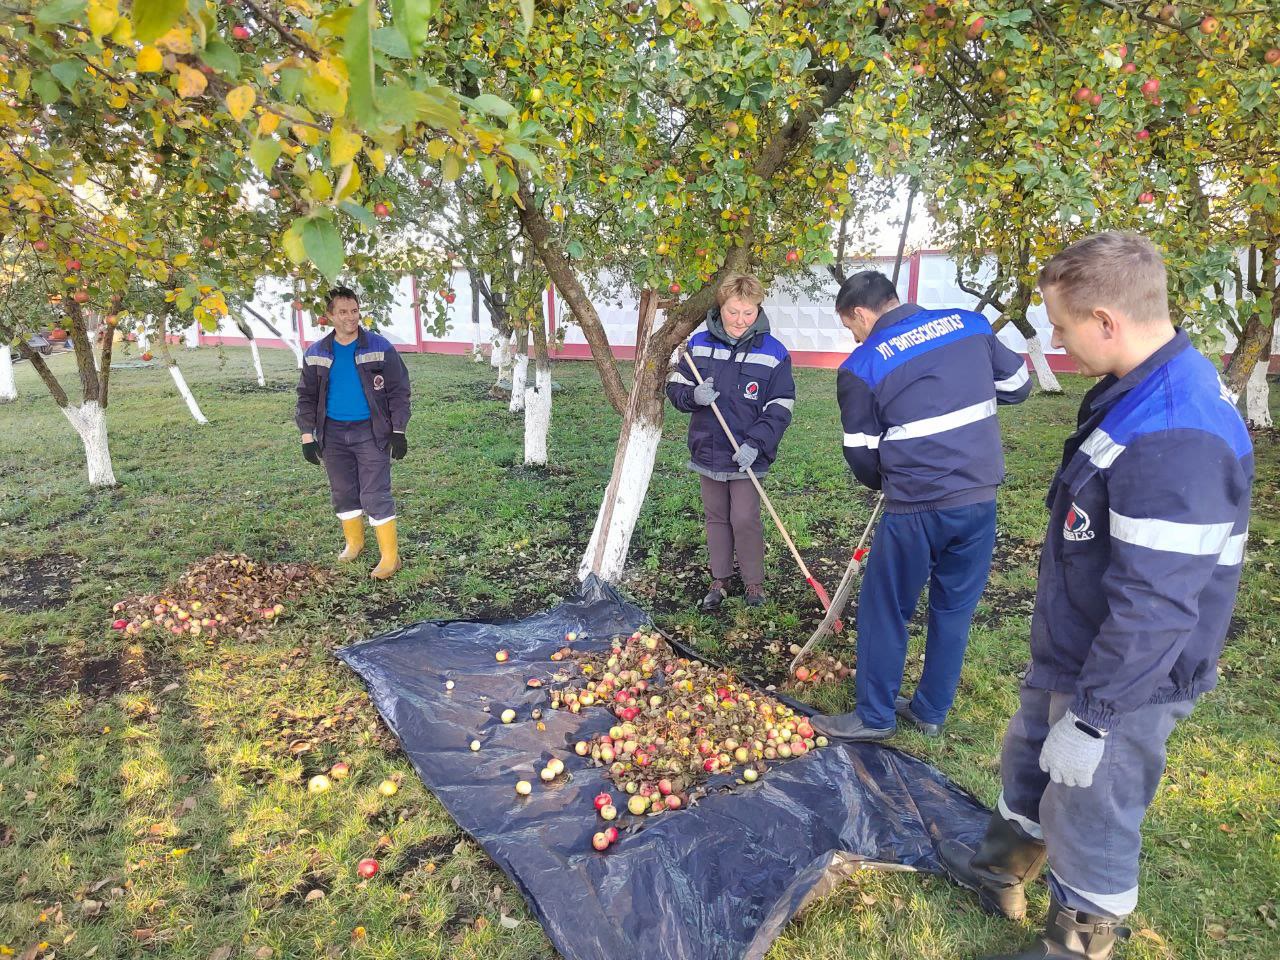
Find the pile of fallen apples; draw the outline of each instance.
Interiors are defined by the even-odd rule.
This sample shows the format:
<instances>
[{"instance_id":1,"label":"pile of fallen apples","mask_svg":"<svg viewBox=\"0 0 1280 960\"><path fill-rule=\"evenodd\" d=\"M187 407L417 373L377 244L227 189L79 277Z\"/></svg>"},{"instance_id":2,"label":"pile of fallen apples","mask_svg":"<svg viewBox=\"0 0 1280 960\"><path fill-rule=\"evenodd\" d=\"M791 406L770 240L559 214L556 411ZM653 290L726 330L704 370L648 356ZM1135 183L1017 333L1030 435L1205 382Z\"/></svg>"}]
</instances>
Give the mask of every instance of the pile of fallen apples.
<instances>
[{"instance_id":1,"label":"pile of fallen apples","mask_svg":"<svg viewBox=\"0 0 1280 960\"><path fill-rule=\"evenodd\" d=\"M804 717L777 700L745 685L733 674L681 656L658 634L639 631L616 641L608 651L586 654L561 649L552 660L575 660L580 676L550 691L550 708L578 713L590 707L608 708L618 720L607 733L576 743L574 753L607 770L607 776L623 795L621 802L606 792L593 799L599 817L612 822L623 808L634 816L653 816L685 807L704 791L711 776L737 774L743 782L755 782L773 762L802 756L827 744ZM609 827L593 837L593 847L603 851L616 838L616 828Z\"/></svg>"},{"instance_id":2,"label":"pile of fallen apples","mask_svg":"<svg viewBox=\"0 0 1280 960\"><path fill-rule=\"evenodd\" d=\"M282 601L293 599L307 588L320 582L317 571L305 565L259 563L242 554L219 554L208 558L189 570L183 578L161 594L136 596L120 601L113 606L113 628L130 636L156 632L213 638L226 634L249 638L269 628L285 609Z\"/></svg>"}]
</instances>

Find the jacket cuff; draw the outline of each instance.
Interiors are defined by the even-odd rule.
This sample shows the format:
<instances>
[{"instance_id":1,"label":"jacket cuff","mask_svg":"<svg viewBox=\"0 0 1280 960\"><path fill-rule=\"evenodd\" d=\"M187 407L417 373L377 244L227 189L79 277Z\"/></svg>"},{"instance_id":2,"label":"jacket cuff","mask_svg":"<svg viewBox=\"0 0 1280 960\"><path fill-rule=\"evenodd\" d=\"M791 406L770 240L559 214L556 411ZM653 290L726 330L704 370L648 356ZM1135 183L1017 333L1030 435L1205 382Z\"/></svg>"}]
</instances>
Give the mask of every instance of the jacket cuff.
<instances>
[{"instance_id":1,"label":"jacket cuff","mask_svg":"<svg viewBox=\"0 0 1280 960\"><path fill-rule=\"evenodd\" d=\"M1105 732L1111 729L1116 717L1116 710L1082 696L1077 696L1073 701L1069 709L1077 718Z\"/></svg>"}]
</instances>

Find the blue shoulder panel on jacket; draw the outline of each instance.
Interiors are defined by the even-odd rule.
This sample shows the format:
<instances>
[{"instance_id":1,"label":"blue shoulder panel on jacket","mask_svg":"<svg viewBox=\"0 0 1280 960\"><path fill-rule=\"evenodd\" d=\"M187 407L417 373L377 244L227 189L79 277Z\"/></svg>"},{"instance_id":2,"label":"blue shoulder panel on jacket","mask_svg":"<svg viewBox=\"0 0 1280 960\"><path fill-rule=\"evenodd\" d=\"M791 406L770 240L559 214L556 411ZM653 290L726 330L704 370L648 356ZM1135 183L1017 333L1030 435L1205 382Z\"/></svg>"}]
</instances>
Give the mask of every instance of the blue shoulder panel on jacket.
<instances>
[{"instance_id":1,"label":"blue shoulder panel on jacket","mask_svg":"<svg viewBox=\"0 0 1280 960\"><path fill-rule=\"evenodd\" d=\"M385 337L373 331L366 331L366 350L379 350L383 351L394 350L394 345Z\"/></svg>"},{"instance_id":2,"label":"blue shoulder panel on jacket","mask_svg":"<svg viewBox=\"0 0 1280 960\"><path fill-rule=\"evenodd\" d=\"M1116 443L1127 446L1143 434L1180 429L1200 430L1221 437L1239 458L1252 452L1252 445L1244 422L1212 363L1195 349L1185 349L1126 395L1104 419L1100 426Z\"/></svg>"},{"instance_id":3,"label":"blue shoulder panel on jacket","mask_svg":"<svg viewBox=\"0 0 1280 960\"><path fill-rule=\"evenodd\" d=\"M922 310L881 331L876 331L840 365L873 387L904 363L938 348L968 337L992 334L990 324L982 314L962 309Z\"/></svg>"},{"instance_id":4,"label":"blue shoulder panel on jacket","mask_svg":"<svg viewBox=\"0 0 1280 960\"><path fill-rule=\"evenodd\" d=\"M785 346L776 338L771 334L765 334L764 338L759 346L753 348L752 352L756 352L765 353L779 360L783 360L789 357L789 352Z\"/></svg>"}]
</instances>

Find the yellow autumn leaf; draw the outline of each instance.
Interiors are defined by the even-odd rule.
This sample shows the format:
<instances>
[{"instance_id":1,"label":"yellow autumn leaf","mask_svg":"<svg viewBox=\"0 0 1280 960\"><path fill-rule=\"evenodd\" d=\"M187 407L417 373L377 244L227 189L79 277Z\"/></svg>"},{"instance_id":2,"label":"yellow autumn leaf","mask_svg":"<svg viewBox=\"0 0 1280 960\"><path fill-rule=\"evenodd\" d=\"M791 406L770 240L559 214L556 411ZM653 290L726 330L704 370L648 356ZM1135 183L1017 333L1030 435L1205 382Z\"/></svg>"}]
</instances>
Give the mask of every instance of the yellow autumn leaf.
<instances>
[{"instance_id":1,"label":"yellow autumn leaf","mask_svg":"<svg viewBox=\"0 0 1280 960\"><path fill-rule=\"evenodd\" d=\"M159 50L153 46L144 46L137 55L137 70L141 73L151 73L158 72L162 69L163 57Z\"/></svg>"},{"instance_id":2,"label":"yellow autumn leaf","mask_svg":"<svg viewBox=\"0 0 1280 960\"><path fill-rule=\"evenodd\" d=\"M114 42L122 47L130 44L133 39L133 34L132 21L126 17L122 17L118 21L111 35Z\"/></svg>"},{"instance_id":3,"label":"yellow autumn leaf","mask_svg":"<svg viewBox=\"0 0 1280 960\"><path fill-rule=\"evenodd\" d=\"M386 156L383 150L370 148L366 151L370 160L379 173L385 173L386 167Z\"/></svg>"},{"instance_id":4,"label":"yellow autumn leaf","mask_svg":"<svg viewBox=\"0 0 1280 960\"><path fill-rule=\"evenodd\" d=\"M334 125L330 135L329 152L331 165L336 169L345 165L355 158L363 144L361 136L353 131L344 123L339 122Z\"/></svg>"},{"instance_id":5,"label":"yellow autumn leaf","mask_svg":"<svg viewBox=\"0 0 1280 960\"><path fill-rule=\"evenodd\" d=\"M259 136L268 136L275 132L279 125L281 117L277 114L272 112L264 112L259 118L257 131Z\"/></svg>"},{"instance_id":6,"label":"yellow autumn leaf","mask_svg":"<svg viewBox=\"0 0 1280 960\"><path fill-rule=\"evenodd\" d=\"M292 263L301 264L307 259L299 224L295 223L282 235L282 245L287 256Z\"/></svg>"},{"instance_id":7,"label":"yellow autumn leaf","mask_svg":"<svg viewBox=\"0 0 1280 960\"><path fill-rule=\"evenodd\" d=\"M327 201L332 195L333 191L332 185L321 171L316 170L311 172L308 178L308 185L312 195L315 199L321 202Z\"/></svg>"},{"instance_id":8,"label":"yellow autumn leaf","mask_svg":"<svg viewBox=\"0 0 1280 960\"><path fill-rule=\"evenodd\" d=\"M351 174L341 183L338 192L338 200L341 201L349 198L358 192L362 184L362 177L359 168L356 164L352 163L347 167Z\"/></svg>"},{"instance_id":9,"label":"yellow autumn leaf","mask_svg":"<svg viewBox=\"0 0 1280 960\"><path fill-rule=\"evenodd\" d=\"M226 103L231 116L238 121L243 120L256 101L256 93L250 85L240 85L229 91L226 96Z\"/></svg>"},{"instance_id":10,"label":"yellow autumn leaf","mask_svg":"<svg viewBox=\"0 0 1280 960\"><path fill-rule=\"evenodd\" d=\"M178 64L178 79L177 90L180 97L187 98L198 96L203 93L207 86L207 78L202 72L193 69L183 64Z\"/></svg>"},{"instance_id":11,"label":"yellow autumn leaf","mask_svg":"<svg viewBox=\"0 0 1280 960\"><path fill-rule=\"evenodd\" d=\"M159 48L180 55L192 54L194 47L191 30L187 28L175 27L157 39L154 44Z\"/></svg>"},{"instance_id":12,"label":"yellow autumn leaf","mask_svg":"<svg viewBox=\"0 0 1280 960\"><path fill-rule=\"evenodd\" d=\"M113 30L120 18L119 7L119 0L91 0L87 12L87 17L91 33L97 39Z\"/></svg>"}]
</instances>

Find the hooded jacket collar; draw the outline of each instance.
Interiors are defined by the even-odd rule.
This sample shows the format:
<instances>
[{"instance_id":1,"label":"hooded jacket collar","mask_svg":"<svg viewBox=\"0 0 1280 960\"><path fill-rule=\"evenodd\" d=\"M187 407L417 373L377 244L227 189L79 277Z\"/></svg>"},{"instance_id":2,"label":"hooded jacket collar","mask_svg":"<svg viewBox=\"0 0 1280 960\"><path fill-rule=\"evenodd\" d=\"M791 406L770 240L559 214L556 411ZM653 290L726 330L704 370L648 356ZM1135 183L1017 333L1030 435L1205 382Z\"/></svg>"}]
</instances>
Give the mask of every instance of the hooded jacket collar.
<instances>
[{"instance_id":1,"label":"hooded jacket collar","mask_svg":"<svg viewBox=\"0 0 1280 960\"><path fill-rule=\"evenodd\" d=\"M765 311L761 308L755 321L744 333L740 338L735 339L729 335L724 326L719 306L715 306L708 311L705 322L708 332L716 339L731 347L750 342L755 336L770 332L770 324Z\"/></svg>"}]
</instances>

